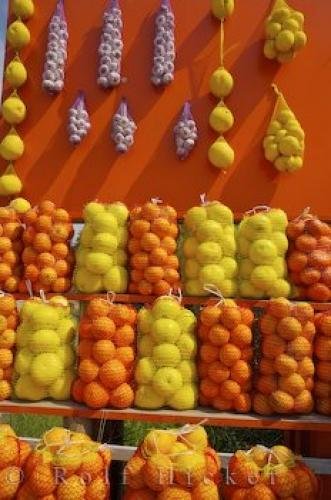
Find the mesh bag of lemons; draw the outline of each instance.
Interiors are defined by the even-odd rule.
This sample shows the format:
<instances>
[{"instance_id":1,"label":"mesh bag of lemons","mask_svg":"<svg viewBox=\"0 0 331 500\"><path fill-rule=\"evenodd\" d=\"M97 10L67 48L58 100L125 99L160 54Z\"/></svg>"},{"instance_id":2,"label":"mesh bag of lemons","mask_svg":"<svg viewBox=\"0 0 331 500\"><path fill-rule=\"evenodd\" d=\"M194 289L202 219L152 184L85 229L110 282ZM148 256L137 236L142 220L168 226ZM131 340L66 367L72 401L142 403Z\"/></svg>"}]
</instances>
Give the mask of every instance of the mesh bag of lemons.
<instances>
[{"instance_id":1,"label":"mesh bag of lemons","mask_svg":"<svg viewBox=\"0 0 331 500\"><path fill-rule=\"evenodd\" d=\"M75 499L94 500L109 500L110 496L108 475L111 458L110 447L93 441L86 434L75 432L59 427L55 427L45 433L36 447L26 461L22 475L23 479L16 499L21 500L43 498L51 498L55 500L71 500ZM15 498L7 496L1 498Z\"/></svg>"},{"instance_id":2,"label":"mesh bag of lemons","mask_svg":"<svg viewBox=\"0 0 331 500\"><path fill-rule=\"evenodd\" d=\"M288 105L283 95L279 90L276 85L273 85L277 98L272 118L268 127L263 143L265 157L268 161L272 162L276 169L282 172L294 172L302 168L304 159L305 139L305 133L298 120L293 112Z\"/></svg>"},{"instance_id":3,"label":"mesh bag of lemons","mask_svg":"<svg viewBox=\"0 0 331 500\"><path fill-rule=\"evenodd\" d=\"M69 400L71 385L74 379L75 354L73 346L76 328L76 321L71 314L71 309L68 300L61 296L54 296L47 303L41 299L33 298L25 301L20 311L21 323L17 330L17 350L14 361L14 394L17 399L36 401L51 398L57 400Z\"/></svg>"},{"instance_id":4,"label":"mesh bag of lemons","mask_svg":"<svg viewBox=\"0 0 331 500\"><path fill-rule=\"evenodd\" d=\"M193 312L181 306L176 297L164 296L157 299L151 308L143 307L138 313L138 359L135 371L135 379L137 386L135 397L135 406L147 409L157 409L167 406L177 410L184 410L193 409L197 402L197 377L195 363L197 348L197 343L195 334L197 321Z\"/></svg>"},{"instance_id":5,"label":"mesh bag of lemons","mask_svg":"<svg viewBox=\"0 0 331 500\"><path fill-rule=\"evenodd\" d=\"M83 213L85 224L80 236L79 243L76 253L76 259L77 265L74 277L74 282L77 289L82 292L89 293L94 293L111 290L116 293L122 293L126 291L128 279L126 267L127 258L126 247L128 238L127 221L129 213L127 207L121 203L104 204L96 202L90 202L85 207Z\"/></svg>"},{"instance_id":6,"label":"mesh bag of lemons","mask_svg":"<svg viewBox=\"0 0 331 500\"><path fill-rule=\"evenodd\" d=\"M219 488L221 481L220 469L221 465L220 460L216 452L209 446L206 432L203 427L186 425L182 428L169 430L152 430L146 436L136 452L126 465L124 472L124 481L126 485L124 500L137 500L141 499L160 500L173 500L177 499L188 500L216 500L220 499Z\"/></svg>"},{"instance_id":7,"label":"mesh bag of lemons","mask_svg":"<svg viewBox=\"0 0 331 500\"><path fill-rule=\"evenodd\" d=\"M315 333L314 316L314 310L310 304L303 302L295 304L284 298L271 299L260 321L261 343L260 348L261 352L256 379L253 407L255 412L263 415L296 413L305 414L312 412L314 405L312 394L315 368L312 356Z\"/></svg>"},{"instance_id":8,"label":"mesh bag of lemons","mask_svg":"<svg viewBox=\"0 0 331 500\"><path fill-rule=\"evenodd\" d=\"M287 280L287 270L285 257L288 247L288 242L286 234L286 229L288 222L286 213L283 210L264 206L259 206L247 212L238 227L237 237L238 253L239 275L239 293L241 297L259 299L273 297L287 297L290 293L290 286Z\"/></svg>"},{"instance_id":9,"label":"mesh bag of lemons","mask_svg":"<svg viewBox=\"0 0 331 500\"><path fill-rule=\"evenodd\" d=\"M218 288L224 297L232 297L236 295L237 289L236 279L238 270L235 257L236 251L235 228L233 214L228 207L217 201L207 202L203 201L201 206L196 206L188 210L184 219L184 236L182 248L183 259L182 266L182 272L184 284L184 292L188 295L199 296L208 295L208 291L204 288L206 284L214 285Z\"/></svg>"},{"instance_id":10,"label":"mesh bag of lemons","mask_svg":"<svg viewBox=\"0 0 331 500\"><path fill-rule=\"evenodd\" d=\"M284 0L275 0L273 8L266 21L265 28L265 34L266 38L264 46L264 54L267 59L275 59L280 63L290 62L296 55L298 51L302 49L307 44L307 36L304 30L304 14L294 9Z\"/></svg>"},{"instance_id":11,"label":"mesh bag of lemons","mask_svg":"<svg viewBox=\"0 0 331 500\"><path fill-rule=\"evenodd\" d=\"M286 446L276 445L269 449L261 445L257 445L249 450L237 450L229 460L228 471L229 480L224 487L223 496L224 500L233 500L237 499L250 500L274 500L282 498L288 498L316 500L319 498L319 483L313 471L308 467Z\"/></svg>"}]
</instances>

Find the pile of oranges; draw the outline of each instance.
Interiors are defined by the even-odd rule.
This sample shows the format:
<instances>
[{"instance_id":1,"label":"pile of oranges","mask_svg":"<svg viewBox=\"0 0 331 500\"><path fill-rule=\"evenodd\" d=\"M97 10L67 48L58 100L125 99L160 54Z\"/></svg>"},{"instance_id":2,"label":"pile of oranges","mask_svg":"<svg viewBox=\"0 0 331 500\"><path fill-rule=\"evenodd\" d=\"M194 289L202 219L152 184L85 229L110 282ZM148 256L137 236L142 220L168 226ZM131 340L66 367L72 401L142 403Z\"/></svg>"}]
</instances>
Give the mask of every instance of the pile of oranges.
<instances>
[{"instance_id":1,"label":"pile of oranges","mask_svg":"<svg viewBox=\"0 0 331 500\"><path fill-rule=\"evenodd\" d=\"M130 236L128 245L128 249L131 256L130 261L130 279L129 292L145 295L156 295L158 296L168 294L171 288L178 288L180 279L179 272L179 261L176 255L177 244L176 239L178 234L177 215L175 209L170 206L157 204L151 201L146 203L141 207L137 207L131 211L129 226Z\"/></svg>"},{"instance_id":2,"label":"pile of oranges","mask_svg":"<svg viewBox=\"0 0 331 500\"><path fill-rule=\"evenodd\" d=\"M317 412L326 415L331 415L331 311L324 311L326 312L316 314L315 319L316 330L317 330L314 346L316 375L315 373L315 384L314 388L315 402Z\"/></svg>"},{"instance_id":3,"label":"pile of oranges","mask_svg":"<svg viewBox=\"0 0 331 500\"><path fill-rule=\"evenodd\" d=\"M136 452L126 465L124 475L126 486L124 500L220 500L219 489L221 481L220 469L221 465L220 460L216 452L209 446L206 432L202 426L186 427L182 429L170 430L153 430L148 433Z\"/></svg>"},{"instance_id":4,"label":"pile of oranges","mask_svg":"<svg viewBox=\"0 0 331 500\"><path fill-rule=\"evenodd\" d=\"M23 228L14 209L6 207L0 207L0 288L7 292L13 293L18 290L21 273L21 255L23 248L22 238Z\"/></svg>"},{"instance_id":5,"label":"pile of oranges","mask_svg":"<svg viewBox=\"0 0 331 500\"><path fill-rule=\"evenodd\" d=\"M74 260L72 250L70 250L70 241L73 235L73 226L69 215L67 211L61 208L57 208L53 202L49 201L42 201L38 207L32 208L23 215L23 221L26 225L23 235L24 250L22 256L24 267L24 279L20 284L20 291L24 292L26 288L25 280L29 280L32 284L33 290L37 292L41 290L48 292L64 293L70 289L71 285L71 278Z\"/></svg>"},{"instance_id":6,"label":"pile of oranges","mask_svg":"<svg viewBox=\"0 0 331 500\"><path fill-rule=\"evenodd\" d=\"M253 339L251 327L254 319L252 311L246 308L238 307L233 300L225 299L224 303L218 306L214 305L209 305L204 308L200 315L199 333L200 343L198 369L200 380L199 397L201 405L213 407L221 411L233 410L244 413L249 412L251 408L251 381L252 373L251 362L253 358L253 352L252 343Z\"/></svg>"},{"instance_id":7,"label":"pile of oranges","mask_svg":"<svg viewBox=\"0 0 331 500\"><path fill-rule=\"evenodd\" d=\"M79 357L78 374L79 378L74 382L72 390L73 398L78 402L83 403L92 408L103 408L107 407L122 408L128 408L133 404L134 394L132 387L133 373L135 354L135 339L136 311L131 307L124 305L111 303L101 298L94 298L88 305L85 314L79 324L79 342L78 353Z\"/></svg>"},{"instance_id":8,"label":"pile of oranges","mask_svg":"<svg viewBox=\"0 0 331 500\"><path fill-rule=\"evenodd\" d=\"M18 314L15 300L11 295L7 294L0 297L0 401L10 398L11 392L11 383L13 368L13 353L16 337L16 330L18 323Z\"/></svg>"},{"instance_id":9,"label":"pile of oranges","mask_svg":"<svg viewBox=\"0 0 331 500\"><path fill-rule=\"evenodd\" d=\"M22 476L23 480L17 496L4 495L0 498L16 498L20 500L36 499L69 500L79 499L86 500L109 500L108 470L111 462L111 453L109 448L92 441L85 433L72 432L67 429L56 427L45 433L36 448L27 459L24 467Z\"/></svg>"},{"instance_id":10,"label":"pile of oranges","mask_svg":"<svg viewBox=\"0 0 331 500\"><path fill-rule=\"evenodd\" d=\"M287 263L290 273L289 277L291 282L297 287L297 294L299 298L317 301L329 301L331 297L331 227L326 223L322 222L316 217L306 213L297 219L289 223L287 229L287 235L290 243L288 252Z\"/></svg>"},{"instance_id":11,"label":"pile of oranges","mask_svg":"<svg viewBox=\"0 0 331 500\"><path fill-rule=\"evenodd\" d=\"M254 396L253 407L257 414L268 415L275 413L285 414L290 413L306 414L311 412L313 408L312 390L314 385L314 364L312 359L313 345L315 334L314 311L311 305L303 302L294 304L283 298L269 300L266 310L260 321L261 341L261 358L259 364L259 371L256 381L256 392Z\"/></svg>"}]
</instances>

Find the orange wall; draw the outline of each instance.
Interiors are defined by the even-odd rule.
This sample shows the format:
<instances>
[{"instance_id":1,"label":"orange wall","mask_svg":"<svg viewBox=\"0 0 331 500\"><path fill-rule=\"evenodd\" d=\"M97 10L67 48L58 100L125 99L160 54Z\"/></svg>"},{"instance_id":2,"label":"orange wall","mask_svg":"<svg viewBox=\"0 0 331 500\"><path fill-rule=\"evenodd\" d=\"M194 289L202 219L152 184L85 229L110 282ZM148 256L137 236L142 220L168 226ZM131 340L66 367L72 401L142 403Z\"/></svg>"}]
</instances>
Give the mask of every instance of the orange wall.
<instances>
[{"instance_id":1,"label":"orange wall","mask_svg":"<svg viewBox=\"0 0 331 500\"><path fill-rule=\"evenodd\" d=\"M19 127L26 144L26 154L17 164L17 170L25 185L24 195L35 202L47 197L68 208L75 217L79 216L84 203L92 199L125 201L131 206L153 196L159 196L183 211L197 202L199 194L203 192L226 203L238 214L257 204L269 204L285 208L291 216L296 216L307 204L322 217L331 219L331 205L327 191L331 148L330 126L331 106L330 92L331 84L330 34L331 2L324 0L292 0L292 5L305 13L309 44L292 63L282 66L265 60L262 54L264 20L272 3L266 0L237 0L236 12L225 24L227 55L225 60L236 81L233 93L227 101L236 116L235 128L226 136L236 151L235 165L225 174L210 166L206 158L208 148L215 135L208 127L208 115L217 101L208 93L209 76L218 65L219 43L219 23L210 16L209 0L172 0L177 20L177 57L175 82L165 90L155 90L149 81L152 59L154 14L160 0L121 0L125 25L123 74L128 80L117 89L109 92L99 90L96 83L97 49L105 0L65 0L70 36L65 91L54 99L40 89L48 21L55 5L55 0L36 1L36 15L29 23L33 41L23 54L31 77L22 94L28 106L29 118ZM287 175L279 173L264 159L261 144L274 104L274 96L269 85L274 81L279 85L307 133L305 165L301 172ZM182 104L187 99L191 100L200 131L199 145L187 161L179 162L174 153L172 130ZM110 120L122 96L127 96L138 127L134 148L126 155L119 157L109 139ZM85 89L92 122L92 130L87 139L75 149L68 142L66 132L67 111L79 88Z\"/></svg>"}]
</instances>

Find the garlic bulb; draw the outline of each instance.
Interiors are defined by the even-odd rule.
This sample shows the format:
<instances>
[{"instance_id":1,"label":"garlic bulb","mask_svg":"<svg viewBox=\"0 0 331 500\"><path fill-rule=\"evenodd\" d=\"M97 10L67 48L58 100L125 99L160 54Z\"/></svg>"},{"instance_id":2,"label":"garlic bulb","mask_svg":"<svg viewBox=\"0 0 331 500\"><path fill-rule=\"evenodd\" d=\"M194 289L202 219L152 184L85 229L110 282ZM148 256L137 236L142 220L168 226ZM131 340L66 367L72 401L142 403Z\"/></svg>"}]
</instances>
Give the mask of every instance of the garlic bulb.
<instances>
[{"instance_id":1,"label":"garlic bulb","mask_svg":"<svg viewBox=\"0 0 331 500\"><path fill-rule=\"evenodd\" d=\"M49 24L48 32L47 51L46 49L44 68L42 79L42 85L45 90L53 94L61 92L64 87L65 66L67 58L67 52L68 30L64 10L64 0L58 0L57 6Z\"/></svg>"},{"instance_id":2,"label":"garlic bulb","mask_svg":"<svg viewBox=\"0 0 331 500\"><path fill-rule=\"evenodd\" d=\"M161 0L161 6L156 16L155 23L154 54L151 81L156 86L164 86L169 84L174 80L175 58L175 37L174 33L175 27L175 18L171 7L170 0Z\"/></svg>"},{"instance_id":3,"label":"garlic bulb","mask_svg":"<svg viewBox=\"0 0 331 500\"><path fill-rule=\"evenodd\" d=\"M125 99L123 99L117 111L114 116L112 121L111 136L116 146L116 151L122 153L126 153L134 143L134 134L137 128L137 127L133 119L129 113L127 103Z\"/></svg>"},{"instance_id":4,"label":"garlic bulb","mask_svg":"<svg viewBox=\"0 0 331 500\"><path fill-rule=\"evenodd\" d=\"M75 101L69 110L68 115L68 133L69 141L74 145L79 144L87 134L91 126L88 112L87 112L84 93L80 91Z\"/></svg>"},{"instance_id":5,"label":"garlic bulb","mask_svg":"<svg viewBox=\"0 0 331 500\"><path fill-rule=\"evenodd\" d=\"M110 0L109 5L105 12L104 12L102 32L98 51L99 57L98 77L97 81L99 86L106 89L114 87L119 85L121 81L121 64L123 47L122 34L123 24L121 11L118 0Z\"/></svg>"},{"instance_id":6,"label":"garlic bulb","mask_svg":"<svg viewBox=\"0 0 331 500\"><path fill-rule=\"evenodd\" d=\"M197 126L191 111L191 107L189 102L185 102L181 115L174 129L174 135L176 148L176 152L177 156L181 159L187 158L190 153L196 145L198 137L198 131Z\"/></svg>"}]
</instances>

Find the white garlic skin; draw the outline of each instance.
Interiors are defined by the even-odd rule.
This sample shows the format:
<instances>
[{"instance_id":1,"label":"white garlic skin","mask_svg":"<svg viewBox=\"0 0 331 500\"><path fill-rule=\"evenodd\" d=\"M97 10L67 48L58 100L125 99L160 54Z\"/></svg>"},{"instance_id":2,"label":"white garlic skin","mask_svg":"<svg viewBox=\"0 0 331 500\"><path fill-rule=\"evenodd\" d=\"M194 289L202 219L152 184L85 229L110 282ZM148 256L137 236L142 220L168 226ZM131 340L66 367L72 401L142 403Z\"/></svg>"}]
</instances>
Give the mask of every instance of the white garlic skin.
<instances>
[{"instance_id":1,"label":"white garlic skin","mask_svg":"<svg viewBox=\"0 0 331 500\"><path fill-rule=\"evenodd\" d=\"M116 7L113 7L104 13L102 31L98 50L99 56L99 62L97 82L100 87L104 89L114 88L121 83L121 67L123 47L122 32L123 28L122 13L120 9Z\"/></svg>"},{"instance_id":2,"label":"white garlic skin","mask_svg":"<svg viewBox=\"0 0 331 500\"><path fill-rule=\"evenodd\" d=\"M80 96L71 107L68 112L68 124L67 129L69 142L74 145L78 145L84 138L88 133L91 127L90 119L86 107L84 98Z\"/></svg>"},{"instance_id":3,"label":"white garlic skin","mask_svg":"<svg viewBox=\"0 0 331 500\"><path fill-rule=\"evenodd\" d=\"M125 153L133 146L134 142L134 134L137 128L137 127L132 117L128 113L126 104L122 103L117 111L114 115L112 120L111 131L111 138L115 144L115 148L117 152L121 153Z\"/></svg>"},{"instance_id":4,"label":"white garlic skin","mask_svg":"<svg viewBox=\"0 0 331 500\"><path fill-rule=\"evenodd\" d=\"M196 145L198 137L198 131L196 123L191 113L189 105L186 104L182 113L174 129L174 136L176 149L176 153L179 159L183 159L187 158L193 149Z\"/></svg>"},{"instance_id":5,"label":"white garlic skin","mask_svg":"<svg viewBox=\"0 0 331 500\"><path fill-rule=\"evenodd\" d=\"M156 16L155 23L154 54L151 81L155 86L164 86L169 84L174 80L175 60L176 55L175 46L175 28L174 15L170 8L164 2Z\"/></svg>"}]
</instances>

